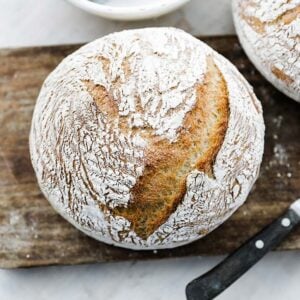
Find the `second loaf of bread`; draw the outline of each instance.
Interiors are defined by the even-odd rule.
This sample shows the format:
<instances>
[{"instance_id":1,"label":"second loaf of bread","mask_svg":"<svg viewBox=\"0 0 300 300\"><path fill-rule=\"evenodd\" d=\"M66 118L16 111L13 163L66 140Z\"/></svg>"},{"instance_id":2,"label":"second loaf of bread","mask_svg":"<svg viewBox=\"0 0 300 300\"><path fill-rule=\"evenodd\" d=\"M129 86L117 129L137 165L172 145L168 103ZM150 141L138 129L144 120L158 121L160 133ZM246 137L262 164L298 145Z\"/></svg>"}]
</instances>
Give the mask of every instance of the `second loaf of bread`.
<instances>
[{"instance_id":1,"label":"second loaf of bread","mask_svg":"<svg viewBox=\"0 0 300 300\"><path fill-rule=\"evenodd\" d=\"M235 26L240 41L249 58L260 72L264 75L264 77L283 93L297 101L300 102L300 0L233 0L233 13Z\"/></svg>"},{"instance_id":2,"label":"second loaf of bread","mask_svg":"<svg viewBox=\"0 0 300 300\"><path fill-rule=\"evenodd\" d=\"M33 116L30 140L32 162L42 191L53 206L61 215L83 232L101 241L118 246L137 249L171 248L191 242L207 234L229 217L245 200L258 174L263 152L264 126L261 106L249 85L233 65L205 44L182 31L171 28L150 28L122 32L109 35L86 45L65 59L46 80L40 93Z\"/></svg>"}]
</instances>

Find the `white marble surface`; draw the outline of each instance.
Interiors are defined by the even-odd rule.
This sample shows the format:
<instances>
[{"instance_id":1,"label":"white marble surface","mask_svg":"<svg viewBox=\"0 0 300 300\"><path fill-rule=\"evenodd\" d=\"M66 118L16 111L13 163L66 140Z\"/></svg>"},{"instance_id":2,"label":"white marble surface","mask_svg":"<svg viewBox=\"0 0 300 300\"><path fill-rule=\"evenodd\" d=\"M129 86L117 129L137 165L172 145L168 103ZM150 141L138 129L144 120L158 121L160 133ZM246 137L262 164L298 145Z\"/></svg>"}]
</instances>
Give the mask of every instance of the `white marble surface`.
<instances>
[{"instance_id":1,"label":"white marble surface","mask_svg":"<svg viewBox=\"0 0 300 300\"><path fill-rule=\"evenodd\" d=\"M153 20L133 22L121 22L105 20L82 11L68 3L62 0L0 0L0 47L38 45L43 45L89 41L108 33L127 28L135 28L149 26L172 26L179 27L193 34L198 35L225 34L234 32L230 9L230 0L193 0L182 9L160 18Z\"/></svg>"},{"instance_id":2,"label":"white marble surface","mask_svg":"<svg viewBox=\"0 0 300 300\"><path fill-rule=\"evenodd\" d=\"M160 300L169 299L176 300L185 299L184 288L189 281L215 265L222 258L218 257L195 257L168 260L141 262L110 263L78 266L41 268L26 270L0 270L0 300L63 300L68 299L73 300L108 300ZM0 48L40 45L83 42L92 40L107 33L126 28L149 26L177 26L197 35L228 34L234 33L230 9L230 0L192 0L185 8L159 19L135 23L107 21L81 11L62 0L0 0ZM295 300L300 299L300 252L277 252L268 255L229 289L218 298L225 300L255 300L259 299L276 300Z\"/></svg>"}]
</instances>

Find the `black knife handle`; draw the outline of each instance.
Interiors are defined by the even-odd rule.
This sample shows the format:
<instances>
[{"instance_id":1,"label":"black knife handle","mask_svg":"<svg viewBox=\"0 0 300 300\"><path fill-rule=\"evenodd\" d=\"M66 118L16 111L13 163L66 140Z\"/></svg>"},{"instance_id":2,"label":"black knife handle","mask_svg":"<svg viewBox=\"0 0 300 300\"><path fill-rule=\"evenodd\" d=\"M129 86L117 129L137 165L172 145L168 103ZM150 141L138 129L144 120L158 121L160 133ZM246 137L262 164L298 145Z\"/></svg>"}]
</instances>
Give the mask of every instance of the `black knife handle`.
<instances>
[{"instance_id":1,"label":"black knife handle","mask_svg":"<svg viewBox=\"0 0 300 300\"><path fill-rule=\"evenodd\" d=\"M293 209L288 209L287 212L249 240L210 271L195 279L188 284L186 288L186 295L188 300L203 300L212 299L218 295L228 287L240 277L258 261L269 251L280 243L284 238L298 223L300 219L299 215Z\"/></svg>"}]
</instances>

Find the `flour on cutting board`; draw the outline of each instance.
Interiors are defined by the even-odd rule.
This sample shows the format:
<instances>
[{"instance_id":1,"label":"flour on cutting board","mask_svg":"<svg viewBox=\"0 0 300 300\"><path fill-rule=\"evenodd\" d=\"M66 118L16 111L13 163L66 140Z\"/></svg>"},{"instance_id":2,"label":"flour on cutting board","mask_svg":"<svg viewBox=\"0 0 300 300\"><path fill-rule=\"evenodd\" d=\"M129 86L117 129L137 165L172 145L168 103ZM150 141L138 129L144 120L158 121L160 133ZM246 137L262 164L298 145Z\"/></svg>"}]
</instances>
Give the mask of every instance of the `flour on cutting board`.
<instances>
[{"instance_id":1,"label":"flour on cutting board","mask_svg":"<svg viewBox=\"0 0 300 300\"><path fill-rule=\"evenodd\" d=\"M273 124L273 130L272 139L274 144L272 150L272 156L265 168L267 171L271 170L275 173L276 177L281 179L281 183L287 184L288 182L287 180L292 178L293 174L291 171L291 165L289 159L289 152L294 152L293 149L288 149L289 146L285 144L280 142L281 138L281 134L284 124L285 120L282 115L278 115L271 120Z\"/></svg>"}]
</instances>

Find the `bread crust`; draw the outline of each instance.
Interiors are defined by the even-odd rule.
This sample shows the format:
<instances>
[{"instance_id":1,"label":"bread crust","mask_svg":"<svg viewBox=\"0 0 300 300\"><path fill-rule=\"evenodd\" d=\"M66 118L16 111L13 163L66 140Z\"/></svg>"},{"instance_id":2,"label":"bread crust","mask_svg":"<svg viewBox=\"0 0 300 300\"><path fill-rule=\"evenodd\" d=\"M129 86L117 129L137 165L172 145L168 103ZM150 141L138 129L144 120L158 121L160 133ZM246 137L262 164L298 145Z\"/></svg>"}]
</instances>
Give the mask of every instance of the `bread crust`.
<instances>
[{"instance_id":1,"label":"bread crust","mask_svg":"<svg viewBox=\"0 0 300 300\"><path fill-rule=\"evenodd\" d=\"M139 178L132 190L132 199L127 207L116 208L111 212L116 216L122 216L131 222L132 226L132 230L136 232L138 236L145 240L160 226L161 226L176 209L178 205L183 199L186 189L186 178L189 173L195 169L203 172L213 177L212 165L221 146L227 129L229 109L228 96L226 84L221 73L210 56L207 60L208 71L205 76L204 83L196 87L197 93L197 99L194 107L186 115L176 141L172 144L167 140L158 140L153 136L147 138L151 140L145 154L145 167L143 175ZM212 105L213 101L217 102ZM194 155L195 159L191 159Z\"/></svg>"},{"instance_id":2,"label":"bread crust","mask_svg":"<svg viewBox=\"0 0 300 300\"><path fill-rule=\"evenodd\" d=\"M240 41L249 58L256 67L263 75L263 76L282 92L296 101L300 102L300 67L299 63L300 59L300 0L278 0L274 1L268 0L255 1L251 0L233 0L233 13L236 30Z\"/></svg>"},{"instance_id":3,"label":"bread crust","mask_svg":"<svg viewBox=\"0 0 300 300\"><path fill-rule=\"evenodd\" d=\"M231 64L206 45L180 30L169 28L151 28L123 32L110 35L87 45L64 60L45 82L38 99L33 118L30 139L30 146L32 161L41 189L54 208L71 223L85 233L101 241L123 247L138 249L172 248L191 242L207 234L231 215L245 200L257 176L263 150L264 127L261 107L250 86Z\"/></svg>"}]
</instances>

